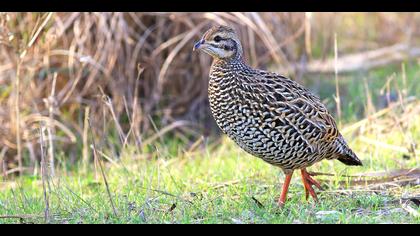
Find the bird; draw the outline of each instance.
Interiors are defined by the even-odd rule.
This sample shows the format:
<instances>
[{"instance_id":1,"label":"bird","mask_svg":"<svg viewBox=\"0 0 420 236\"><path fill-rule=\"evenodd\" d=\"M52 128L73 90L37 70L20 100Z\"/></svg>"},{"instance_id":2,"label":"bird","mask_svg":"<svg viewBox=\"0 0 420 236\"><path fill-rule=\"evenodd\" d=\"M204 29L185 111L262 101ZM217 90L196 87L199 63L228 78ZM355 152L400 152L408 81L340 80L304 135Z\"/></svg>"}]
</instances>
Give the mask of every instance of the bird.
<instances>
[{"instance_id":1,"label":"bird","mask_svg":"<svg viewBox=\"0 0 420 236\"><path fill-rule=\"evenodd\" d=\"M224 25L214 25L205 32L201 38L193 46L193 51L201 51L210 55L213 59L209 72L208 95L211 112L219 128L242 149L270 164L280 168L284 172L285 176L280 196L277 202L281 208L286 203L288 190L294 171L300 170L307 201L309 193L316 203L318 198L313 186L323 191L321 184L313 178L306 168L324 159L331 160L336 159L347 165L356 166L361 166L362 162L350 148L338 130L335 120L326 107L316 95L302 85L287 77L276 73L254 68L246 64L243 55L243 49L239 38L236 32L232 27Z\"/></svg>"}]
</instances>

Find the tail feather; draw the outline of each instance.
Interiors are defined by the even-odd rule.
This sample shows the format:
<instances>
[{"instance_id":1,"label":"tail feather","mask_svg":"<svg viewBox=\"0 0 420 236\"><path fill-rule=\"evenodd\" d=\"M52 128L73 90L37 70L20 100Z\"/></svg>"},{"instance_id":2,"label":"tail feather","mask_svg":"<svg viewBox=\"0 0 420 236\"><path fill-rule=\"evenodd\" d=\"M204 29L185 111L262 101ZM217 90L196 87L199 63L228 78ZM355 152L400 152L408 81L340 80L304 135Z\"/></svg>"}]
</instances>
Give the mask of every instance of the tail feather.
<instances>
[{"instance_id":1,"label":"tail feather","mask_svg":"<svg viewBox=\"0 0 420 236\"><path fill-rule=\"evenodd\" d=\"M363 165L359 158L352 152L352 154L338 154L338 156L337 160L338 160L343 163L347 165L356 166L361 166Z\"/></svg>"},{"instance_id":2,"label":"tail feather","mask_svg":"<svg viewBox=\"0 0 420 236\"><path fill-rule=\"evenodd\" d=\"M361 161L354 152L350 149L342 136L338 139L338 140L341 145L342 149L340 153L336 154L337 156L337 160L347 165L356 166L361 166L363 165Z\"/></svg>"}]
</instances>

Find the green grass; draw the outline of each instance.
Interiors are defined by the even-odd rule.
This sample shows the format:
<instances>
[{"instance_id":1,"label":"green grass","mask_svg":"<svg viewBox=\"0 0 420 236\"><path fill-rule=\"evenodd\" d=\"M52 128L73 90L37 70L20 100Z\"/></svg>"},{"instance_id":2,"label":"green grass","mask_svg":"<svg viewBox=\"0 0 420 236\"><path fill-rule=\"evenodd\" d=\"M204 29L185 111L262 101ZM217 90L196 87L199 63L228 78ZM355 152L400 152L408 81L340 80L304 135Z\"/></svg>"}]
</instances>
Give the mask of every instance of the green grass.
<instances>
[{"instance_id":1,"label":"green grass","mask_svg":"<svg viewBox=\"0 0 420 236\"><path fill-rule=\"evenodd\" d=\"M379 118L368 122L360 128L344 134L350 145L363 161L364 167L348 167L337 161L321 161L308 170L332 174L332 176L320 176L314 177L322 182L325 191L319 192L320 203L305 200L303 186L297 172L293 178L286 205L280 209L276 204L284 177L280 170L242 151L228 139L224 138L216 143L202 142L195 150L185 150L178 140L168 140L148 146L142 154L137 153L135 147L129 146L122 151L121 158L113 157L111 150L101 150L114 159L114 163L106 162L105 171L113 201L118 212L115 216L100 171L91 165L88 170L69 165L64 154L57 152L57 176L49 182L50 223L420 223L420 218L408 213L401 203L401 199L420 195L420 186L413 181L406 185L395 182L374 185L370 184L354 185L352 179L343 176L401 169L417 168L420 164L420 156L393 150L383 146L366 143L366 139L405 148L411 143L419 145L420 135L420 116L418 111L419 101L406 106L406 110L396 109ZM0 182L0 223L44 223L45 204L39 167L35 167L34 175L17 178ZM364 112L366 101L363 82L357 82L361 75L352 74L341 81L342 93L345 98L343 110L343 128L357 121ZM376 70L365 74L373 100L377 100L388 76L399 68L392 68L388 70ZM407 75L408 95L417 96L420 88L418 65L407 64L406 71ZM333 104L331 92L335 87L321 85L320 95L329 105ZM420 207L410 205L415 212L420 215ZM396 81L400 83L401 72L397 72ZM401 126L396 125L396 118L400 119ZM13 218L4 216L18 216Z\"/></svg>"},{"instance_id":2,"label":"green grass","mask_svg":"<svg viewBox=\"0 0 420 236\"><path fill-rule=\"evenodd\" d=\"M95 170L90 170L87 174L77 170L69 171L62 170L56 178L50 182L50 223L385 223L420 223L420 219L409 214L402 209L399 199L403 196L411 196L420 193L420 186L394 186L371 192L369 186L351 186L342 175L418 166L417 159L403 160L392 151L382 150L375 146L366 147L356 139L350 144L360 155L365 164L363 167L348 167L336 161L324 161L311 168L312 171L326 172L336 175L319 177L326 190L319 193L320 200L318 204L304 199L304 191L298 174L293 178L289 194L289 200L283 209L279 209L276 204L284 176L279 170L241 151L230 141L226 139L215 149L209 147L193 152L185 152L175 157L170 154L169 147L162 147L158 159L148 160L147 156L135 155L133 151L127 149L118 164L107 164L106 173L112 195L118 214L114 215L105 187L99 172L95 175ZM12 182L3 182L0 186L0 215L31 215L29 219L0 219L0 223L40 223L44 222L43 214L45 206L42 191L42 184L38 176L28 176ZM257 199L262 206L253 199Z\"/></svg>"}]
</instances>

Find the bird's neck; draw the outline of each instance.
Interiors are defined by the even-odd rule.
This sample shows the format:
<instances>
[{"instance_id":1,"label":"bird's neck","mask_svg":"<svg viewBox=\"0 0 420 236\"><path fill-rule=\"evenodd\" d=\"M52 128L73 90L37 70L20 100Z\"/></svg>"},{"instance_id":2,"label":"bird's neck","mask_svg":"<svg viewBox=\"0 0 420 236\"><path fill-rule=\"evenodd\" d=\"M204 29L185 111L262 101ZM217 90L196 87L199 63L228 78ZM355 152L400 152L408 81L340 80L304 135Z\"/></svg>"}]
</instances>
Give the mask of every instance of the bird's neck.
<instances>
[{"instance_id":1,"label":"bird's neck","mask_svg":"<svg viewBox=\"0 0 420 236\"><path fill-rule=\"evenodd\" d=\"M216 87L220 86L224 84L237 83L241 83L241 76L238 76L242 70L248 71L253 70L248 66L247 66L243 60L222 60L214 59L209 73L210 79L209 84L210 82L210 87Z\"/></svg>"},{"instance_id":2,"label":"bird's neck","mask_svg":"<svg viewBox=\"0 0 420 236\"><path fill-rule=\"evenodd\" d=\"M214 58L212 65L212 68L223 68L227 69L237 67L247 67L247 66L242 57L240 54L238 54L231 58L225 59Z\"/></svg>"}]
</instances>

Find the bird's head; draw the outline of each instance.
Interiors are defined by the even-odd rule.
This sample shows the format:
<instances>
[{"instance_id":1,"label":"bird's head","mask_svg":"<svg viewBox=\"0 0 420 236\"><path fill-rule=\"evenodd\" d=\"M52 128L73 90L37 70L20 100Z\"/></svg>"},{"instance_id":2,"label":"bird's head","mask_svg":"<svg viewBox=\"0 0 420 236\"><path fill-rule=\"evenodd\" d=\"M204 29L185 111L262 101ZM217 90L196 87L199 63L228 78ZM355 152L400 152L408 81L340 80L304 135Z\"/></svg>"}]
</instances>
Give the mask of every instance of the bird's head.
<instances>
[{"instance_id":1,"label":"bird's head","mask_svg":"<svg viewBox=\"0 0 420 236\"><path fill-rule=\"evenodd\" d=\"M225 26L214 26L208 30L199 41L194 44L193 50L200 50L205 52L210 55L215 59L226 60L236 59L241 57L242 53L242 47L238 37L235 31L231 27Z\"/></svg>"}]
</instances>

